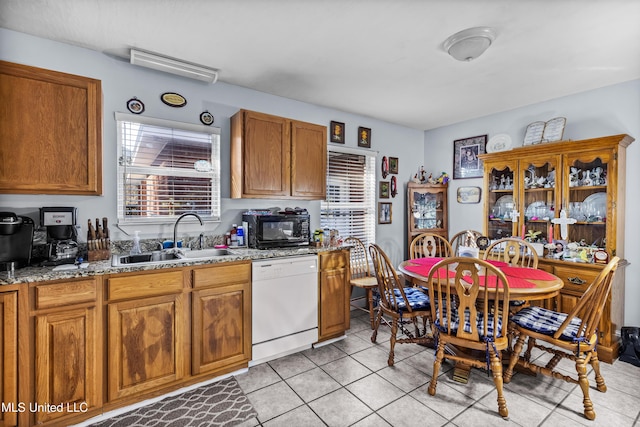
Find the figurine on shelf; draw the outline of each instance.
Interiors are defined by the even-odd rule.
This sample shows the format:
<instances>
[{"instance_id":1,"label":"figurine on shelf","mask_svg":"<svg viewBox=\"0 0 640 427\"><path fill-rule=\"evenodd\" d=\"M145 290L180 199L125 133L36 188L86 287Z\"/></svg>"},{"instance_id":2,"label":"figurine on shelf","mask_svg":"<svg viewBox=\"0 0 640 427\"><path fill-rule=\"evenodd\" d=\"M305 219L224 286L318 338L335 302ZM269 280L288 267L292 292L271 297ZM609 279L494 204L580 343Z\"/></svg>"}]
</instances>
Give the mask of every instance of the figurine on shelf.
<instances>
[{"instance_id":1,"label":"figurine on shelf","mask_svg":"<svg viewBox=\"0 0 640 427\"><path fill-rule=\"evenodd\" d=\"M570 170L570 182L569 186L572 187L576 187L580 185L580 181L579 176L581 170L575 167L571 167Z\"/></svg>"},{"instance_id":2,"label":"figurine on shelf","mask_svg":"<svg viewBox=\"0 0 640 427\"><path fill-rule=\"evenodd\" d=\"M450 179L447 173L443 171L439 178L436 180L438 184L445 185L449 182Z\"/></svg>"},{"instance_id":3,"label":"figurine on shelf","mask_svg":"<svg viewBox=\"0 0 640 427\"><path fill-rule=\"evenodd\" d=\"M593 182L590 176L590 172L588 170L584 170L586 171L583 171L583 178L581 184L583 186L589 186L593 185Z\"/></svg>"},{"instance_id":4,"label":"figurine on shelf","mask_svg":"<svg viewBox=\"0 0 640 427\"><path fill-rule=\"evenodd\" d=\"M505 189L505 177L503 173L500 178L500 184L498 188L498 189L503 190Z\"/></svg>"}]
</instances>

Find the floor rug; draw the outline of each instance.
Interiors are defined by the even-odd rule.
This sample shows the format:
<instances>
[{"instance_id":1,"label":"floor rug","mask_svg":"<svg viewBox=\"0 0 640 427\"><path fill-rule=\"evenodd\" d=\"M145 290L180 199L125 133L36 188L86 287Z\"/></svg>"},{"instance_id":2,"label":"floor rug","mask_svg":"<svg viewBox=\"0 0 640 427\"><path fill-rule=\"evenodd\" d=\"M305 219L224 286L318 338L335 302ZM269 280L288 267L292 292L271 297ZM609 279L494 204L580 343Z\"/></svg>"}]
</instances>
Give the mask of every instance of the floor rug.
<instances>
[{"instance_id":1,"label":"floor rug","mask_svg":"<svg viewBox=\"0 0 640 427\"><path fill-rule=\"evenodd\" d=\"M120 427L143 426L173 427L200 426L233 426L255 417L257 413L233 376L186 392L175 396L168 397L152 404L99 422L91 425L97 427Z\"/></svg>"}]
</instances>

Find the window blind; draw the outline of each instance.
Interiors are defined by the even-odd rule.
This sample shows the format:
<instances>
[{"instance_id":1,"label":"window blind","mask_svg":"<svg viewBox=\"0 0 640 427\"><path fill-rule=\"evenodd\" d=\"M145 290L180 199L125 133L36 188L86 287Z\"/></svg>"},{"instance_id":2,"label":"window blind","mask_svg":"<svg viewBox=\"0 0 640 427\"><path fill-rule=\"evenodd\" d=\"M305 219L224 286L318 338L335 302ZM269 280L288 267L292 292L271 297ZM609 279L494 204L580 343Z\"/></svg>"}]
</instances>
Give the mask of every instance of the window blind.
<instances>
[{"instance_id":1,"label":"window blind","mask_svg":"<svg viewBox=\"0 0 640 427\"><path fill-rule=\"evenodd\" d=\"M375 192L375 153L364 152L360 153L341 151L337 149L330 149L328 153L327 188L326 200L321 202L321 224L322 228L337 229L342 237L353 236L362 240L365 245L375 242L375 223L376 219Z\"/></svg>"},{"instance_id":2,"label":"window blind","mask_svg":"<svg viewBox=\"0 0 640 427\"><path fill-rule=\"evenodd\" d=\"M132 117L128 115L116 116L118 129L118 222L130 223L171 222L184 212L195 212L204 219L219 220L220 214L220 188L219 129L156 119Z\"/></svg>"}]
</instances>

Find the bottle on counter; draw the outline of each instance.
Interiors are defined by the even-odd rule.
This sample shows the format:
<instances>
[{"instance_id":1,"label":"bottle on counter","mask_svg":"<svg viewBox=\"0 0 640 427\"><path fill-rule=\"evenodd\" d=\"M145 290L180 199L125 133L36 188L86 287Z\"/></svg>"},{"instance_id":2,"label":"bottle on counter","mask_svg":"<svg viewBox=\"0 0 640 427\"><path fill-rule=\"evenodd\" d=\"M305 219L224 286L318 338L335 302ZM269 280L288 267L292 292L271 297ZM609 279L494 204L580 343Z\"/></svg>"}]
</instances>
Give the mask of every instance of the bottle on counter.
<instances>
[{"instance_id":1,"label":"bottle on counter","mask_svg":"<svg viewBox=\"0 0 640 427\"><path fill-rule=\"evenodd\" d=\"M228 231L225 235L225 245L228 247L232 246L231 245L231 233L229 232Z\"/></svg>"},{"instance_id":2,"label":"bottle on counter","mask_svg":"<svg viewBox=\"0 0 640 427\"><path fill-rule=\"evenodd\" d=\"M229 245L232 247L237 247L238 245L237 226L237 224L233 224L230 233L231 244Z\"/></svg>"},{"instance_id":3,"label":"bottle on counter","mask_svg":"<svg viewBox=\"0 0 640 427\"><path fill-rule=\"evenodd\" d=\"M132 248L130 252L131 255L137 255L142 253L140 245L140 237L139 235L140 231L135 231L135 234L133 240Z\"/></svg>"},{"instance_id":4,"label":"bottle on counter","mask_svg":"<svg viewBox=\"0 0 640 427\"><path fill-rule=\"evenodd\" d=\"M237 229L237 245L239 246L243 246L245 245L244 238L244 231L243 226L238 226Z\"/></svg>"}]
</instances>

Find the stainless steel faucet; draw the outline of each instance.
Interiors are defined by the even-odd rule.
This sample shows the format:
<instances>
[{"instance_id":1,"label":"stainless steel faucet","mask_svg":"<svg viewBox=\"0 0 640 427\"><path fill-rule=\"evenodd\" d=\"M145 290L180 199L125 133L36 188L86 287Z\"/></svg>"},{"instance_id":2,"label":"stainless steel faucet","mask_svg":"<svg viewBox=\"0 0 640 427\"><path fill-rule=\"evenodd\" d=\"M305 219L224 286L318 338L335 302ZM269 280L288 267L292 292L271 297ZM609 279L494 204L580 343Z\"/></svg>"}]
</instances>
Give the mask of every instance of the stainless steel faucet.
<instances>
[{"instance_id":1,"label":"stainless steel faucet","mask_svg":"<svg viewBox=\"0 0 640 427\"><path fill-rule=\"evenodd\" d=\"M185 217L188 216L193 216L197 218L202 226L204 226L204 224L200 216L197 214L193 212L188 212L183 214L176 220L176 221L174 225L173 244L173 248L177 250L177 230L179 222Z\"/></svg>"}]
</instances>

